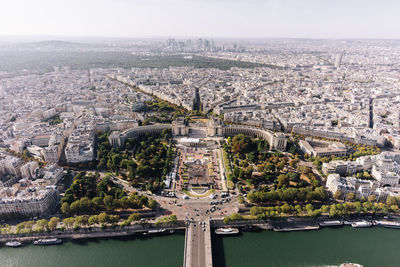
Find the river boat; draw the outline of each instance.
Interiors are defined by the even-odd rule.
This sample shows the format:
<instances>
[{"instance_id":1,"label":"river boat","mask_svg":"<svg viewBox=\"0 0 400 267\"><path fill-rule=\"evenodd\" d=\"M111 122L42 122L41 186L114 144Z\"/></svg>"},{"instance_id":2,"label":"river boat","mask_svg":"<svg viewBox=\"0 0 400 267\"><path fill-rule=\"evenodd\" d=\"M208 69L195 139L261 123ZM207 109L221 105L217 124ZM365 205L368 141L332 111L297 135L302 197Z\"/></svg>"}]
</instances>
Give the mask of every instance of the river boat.
<instances>
[{"instance_id":1,"label":"river boat","mask_svg":"<svg viewBox=\"0 0 400 267\"><path fill-rule=\"evenodd\" d=\"M364 228L371 227L372 225L372 223L368 221L362 220L364 221L357 221L352 223L351 226L354 228Z\"/></svg>"},{"instance_id":2,"label":"river boat","mask_svg":"<svg viewBox=\"0 0 400 267\"><path fill-rule=\"evenodd\" d=\"M306 231L313 230L317 230L321 227L318 225L307 225L305 226L298 226L286 227L282 227L278 226L273 228L274 231L277 232L282 232L299 231Z\"/></svg>"},{"instance_id":3,"label":"river boat","mask_svg":"<svg viewBox=\"0 0 400 267\"><path fill-rule=\"evenodd\" d=\"M219 235L232 235L237 234L239 233L239 229L235 228L219 228L215 230L215 233Z\"/></svg>"},{"instance_id":4,"label":"river boat","mask_svg":"<svg viewBox=\"0 0 400 267\"><path fill-rule=\"evenodd\" d=\"M22 245L21 242L15 241L15 240L13 241L9 241L4 244L8 247L18 247Z\"/></svg>"},{"instance_id":5,"label":"river boat","mask_svg":"<svg viewBox=\"0 0 400 267\"><path fill-rule=\"evenodd\" d=\"M344 263L339 266L341 267L363 267L363 265L355 263Z\"/></svg>"},{"instance_id":6,"label":"river boat","mask_svg":"<svg viewBox=\"0 0 400 267\"><path fill-rule=\"evenodd\" d=\"M343 222L338 220L333 220L329 221L325 221L319 222L319 225L322 227L326 227L339 226L343 225Z\"/></svg>"},{"instance_id":7,"label":"river boat","mask_svg":"<svg viewBox=\"0 0 400 267\"><path fill-rule=\"evenodd\" d=\"M379 226L390 228L400 229L400 224L399 222L385 221L376 221L376 224Z\"/></svg>"},{"instance_id":8,"label":"river boat","mask_svg":"<svg viewBox=\"0 0 400 267\"><path fill-rule=\"evenodd\" d=\"M148 233L149 234L160 234L165 232L167 230L165 229L157 229L153 230L149 230Z\"/></svg>"},{"instance_id":9,"label":"river boat","mask_svg":"<svg viewBox=\"0 0 400 267\"><path fill-rule=\"evenodd\" d=\"M48 245L61 244L63 240L55 238L50 238L48 239L43 239L35 240L33 243L33 245Z\"/></svg>"}]
</instances>

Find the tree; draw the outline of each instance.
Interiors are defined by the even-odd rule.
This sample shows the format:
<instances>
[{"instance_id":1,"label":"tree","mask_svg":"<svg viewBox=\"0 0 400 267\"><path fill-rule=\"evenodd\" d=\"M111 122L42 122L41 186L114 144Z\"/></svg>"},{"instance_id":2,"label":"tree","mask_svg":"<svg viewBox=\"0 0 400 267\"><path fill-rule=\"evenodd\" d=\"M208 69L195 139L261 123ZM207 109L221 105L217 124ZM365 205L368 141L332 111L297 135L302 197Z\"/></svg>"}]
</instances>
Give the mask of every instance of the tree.
<instances>
[{"instance_id":1,"label":"tree","mask_svg":"<svg viewBox=\"0 0 400 267\"><path fill-rule=\"evenodd\" d=\"M355 194L351 192L347 194L346 197L347 200L352 201L355 199Z\"/></svg>"},{"instance_id":2,"label":"tree","mask_svg":"<svg viewBox=\"0 0 400 267\"><path fill-rule=\"evenodd\" d=\"M177 216L174 214L172 214L169 218L169 222L174 223L178 222L177 221Z\"/></svg>"},{"instance_id":3,"label":"tree","mask_svg":"<svg viewBox=\"0 0 400 267\"><path fill-rule=\"evenodd\" d=\"M289 213L291 210L291 206L290 206L286 203L280 207L283 213Z\"/></svg>"},{"instance_id":4,"label":"tree","mask_svg":"<svg viewBox=\"0 0 400 267\"><path fill-rule=\"evenodd\" d=\"M283 169L285 165L282 161L276 164L276 169L279 171Z\"/></svg>"},{"instance_id":5,"label":"tree","mask_svg":"<svg viewBox=\"0 0 400 267\"><path fill-rule=\"evenodd\" d=\"M305 208L306 208L306 211L310 214L314 209L313 205L311 204L307 204Z\"/></svg>"},{"instance_id":6,"label":"tree","mask_svg":"<svg viewBox=\"0 0 400 267\"><path fill-rule=\"evenodd\" d=\"M75 200L77 201L72 202L70 206L70 212L73 213L79 212L80 208L80 205L79 200Z\"/></svg>"},{"instance_id":7,"label":"tree","mask_svg":"<svg viewBox=\"0 0 400 267\"><path fill-rule=\"evenodd\" d=\"M101 170L105 169L105 168L107 165L107 163L105 159L104 158L100 158L99 162L97 166L98 171L99 170Z\"/></svg>"},{"instance_id":8,"label":"tree","mask_svg":"<svg viewBox=\"0 0 400 267\"><path fill-rule=\"evenodd\" d=\"M130 222L135 221L137 221L141 219L141 214L139 213L135 213L131 214L128 218L128 219Z\"/></svg>"},{"instance_id":9,"label":"tree","mask_svg":"<svg viewBox=\"0 0 400 267\"><path fill-rule=\"evenodd\" d=\"M327 213L329 210L331 208L327 205L323 205L321 206L321 210L323 213Z\"/></svg>"},{"instance_id":10,"label":"tree","mask_svg":"<svg viewBox=\"0 0 400 267\"><path fill-rule=\"evenodd\" d=\"M251 162L255 162L256 158L256 153L254 152L250 152L252 153L247 154L247 159Z\"/></svg>"},{"instance_id":11,"label":"tree","mask_svg":"<svg viewBox=\"0 0 400 267\"><path fill-rule=\"evenodd\" d=\"M96 197L92 199L92 203L94 204L96 209L100 208L103 204L103 199L102 201L101 197Z\"/></svg>"},{"instance_id":12,"label":"tree","mask_svg":"<svg viewBox=\"0 0 400 267\"><path fill-rule=\"evenodd\" d=\"M294 159L289 162L289 166L292 168L295 168L297 164L299 161L299 159L295 158L297 159Z\"/></svg>"},{"instance_id":13,"label":"tree","mask_svg":"<svg viewBox=\"0 0 400 267\"><path fill-rule=\"evenodd\" d=\"M64 225L68 228L72 228L74 224L75 220L73 217L68 217L70 218L65 218L63 221Z\"/></svg>"},{"instance_id":14,"label":"tree","mask_svg":"<svg viewBox=\"0 0 400 267\"><path fill-rule=\"evenodd\" d=\"M100 223L104 223L108 220L108 216L107 213L103 212L99 214L98 217L98 222Z\"/></svg>"},{"instance_id":15,"label":"tree","mask_svg":"<svg viewBox=\"0 0 400 267\"><path fill-rule=\"evenodd\" d=\"M390 206L394 205L396 204L396 200L395 197L391 196L388 196L386 200L386 204Z\"/></svg>"},{"instance_id":16,"label":"tree","mask_svg":"<svg viewBox=\"0 0 400 267\"><path fill-rule=\"evenodd\" d=\"M287 186L289 182L289 178L286 176L288 175L282 174L280 175L279 175L277 179L278 183L278 187L280 187Z\"/></svg>"},{"instance_id":17,"label":"tree","mask_svg":"<svg viewBox=\"0 0 400 267\"><path fill-rule=\"evenodd\" d=\"M98 216L96 215L92 215L94 216L90 216L88 220L88 224L90 225L94 225L98 223Z\"/></svg>"},{"instance_id":18,"label":"tree","mask_svg":"<svg viewBox=\"0 0 400 267\"><path fill-rule=\"evenodd\" d=\"M397 213L399 211L399 207L396 205L391 205L390 208L393 212Z\"/></svg>"},{"instance_id":19,"label":"tree","mask_svg":"<svg viewBox=\"0 0 400 267\"><path fill-rule=\"evenodd\" d=\"M334 194L335 195L333 195L335 199L342 199L343 197L343 193L341 191L337 190Z\"/></svg>"},{"instance_id":20,"label":"tree","mask_svg":"<svg viewBox=\"0 0 400 267\"><path fill-rule=\"evenodd\" d=\"M59 222L60 222L60 218L56 217L52 217L49 221L48 224L48 228L52 231L56 229Z\"/></svg>"},{"instance_id":21,"label":"tree","mask_svg":"<svg viewBox=\"0 0 400 267\"><path fill-rule=\"evenodd\" d=\"M88 218L85 216L77 216L75 220L75 223L77 226L86 225L88 224Z\"/></svg>"},{"instance_id":22,"label":"tree","mask_svg":"<svg viewBox=\"0 0 400 267\"><path fill-rule=\"evenodd\" d=\"M265 208L264 207L254 206L250 209L250 214L253 216L259 216L259 215L264 213L265 212Z\"/></svg>"},{"instance_id":23,"label":"tree","mask_svg":"<svg viewBox=\"0 0 400 267\"><path fill-rule=\"evenodd\" d=\"M66 202L64 202L61 207L61 209L62 213L67 215L70 214L71 211L70 208L69 204Z\"/></svg>"},{"instance_id":24,"label":"tree","mask_svg":"<svg viewBox=\"0 0 400 267\"><path fill-rule=\"evenodd\" d=\"M148 199L148 207L154 210L157 206L158 204L154 199L150 199L149 201Z\"/></svg>"},{"instance_id":25,"label":"tree","mask_svg":"<svg viewBox=\"0 0 400 267\"><path fill-rule=\"evenodd\" d=\"M108 210L111 210L113 206L113 197L108 195L104 197L103 202L105 206Z\"/></svg>"},{"instance_id":26,"label":"tree","mask_svg":"<svg viewBox=\"0 0 400 267\"><path fill-rule=\"evenodd\" d=\"M265 166L265 170L269 172L274 172L275 170L275 165L272 163L267 163Z\"/></svg>"},{"instance_id":27,"label":"tree","mask_svg":"<svg viewBox=\"0 0 400 267\"><path fill-rule=\"evenodd\" d=\"M377 200L375 195L371 195L369 196L368 197L368 201L372 203L375 202L377 201L375 200Z\"/></svg>"},{"instance_id":28,"label":"tree","mask_svg":"<svg viewBox=\"0 0 400 267\"><path fill-rule=\"evenodd\" d=\"M42 232L42 231L47 229L48 227L48 221L44 219L40 219L42 220L38 220L36 223L36 226L35 227L37 231Z\"/></svg>"},{"instance_id":29,"label":"tree","mask_svg":"<svg viewBox=\"0 0 400 267\"><path fill-rule=\"evenodd\" d=\"M319 186L321 187L317 187L315 190L315 192L319 200L325 200L327 198L327 194L323 186Z\"/></svg>"}]
</instances>

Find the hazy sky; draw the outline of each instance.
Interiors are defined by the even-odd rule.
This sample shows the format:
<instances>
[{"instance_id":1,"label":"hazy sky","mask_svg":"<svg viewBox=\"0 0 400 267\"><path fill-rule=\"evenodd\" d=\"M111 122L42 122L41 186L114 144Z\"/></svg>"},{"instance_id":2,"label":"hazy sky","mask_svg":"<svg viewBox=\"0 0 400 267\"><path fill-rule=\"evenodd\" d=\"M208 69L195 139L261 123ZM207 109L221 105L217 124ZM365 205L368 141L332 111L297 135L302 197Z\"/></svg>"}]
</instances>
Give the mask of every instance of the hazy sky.
<instances>
[{"instance_id":1,"label":"hazy sky","mask_svg":"<svg viewBox=\"0 0 400 267\"><path fill-rule=\"evenodd\" d=\"M318 38L400 38L400 0L394 0L0 0L0 35L50 35L73 36L130 37L174 36L231 37L295 37Z\"/></svg>"}]
</instances>

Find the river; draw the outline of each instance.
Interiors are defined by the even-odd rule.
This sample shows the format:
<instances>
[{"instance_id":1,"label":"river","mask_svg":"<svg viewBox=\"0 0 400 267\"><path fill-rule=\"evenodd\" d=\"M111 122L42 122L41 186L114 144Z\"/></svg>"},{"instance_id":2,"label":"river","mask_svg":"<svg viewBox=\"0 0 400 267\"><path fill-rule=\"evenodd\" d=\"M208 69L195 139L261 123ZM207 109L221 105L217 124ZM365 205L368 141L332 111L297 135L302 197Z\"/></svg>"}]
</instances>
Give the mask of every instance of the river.
<instances>
[{"instance_id":1,"label":"river","mask_svg":"<svg viewBox=\"0 0 400 267\"><path fill-rule=\"evenodd\" d=\"M338 228L325 228L317 231L295 232L275 232L271 231L253 232L245 232L238 236L219 237L213 236L213 253L214 267L236 267L249 266L254 267L263 266L296 267L337 266L344 262L354 262L362 264L366 267L383 267L400 266L400 230L374 227L366 229L355 229L347 226ZM68 241L61 245L43 247L30 245L19 248L9 248L2 246L0 250L0 266L58 267L81 266L87 267L120 266L171 267L182 266L184 246L184 233L176 233L171 235L147 238L132 238L91 240L75 242Z\"/></svg>"},{"instance_id":2,"label":"river","mask_svg":"<svg viewBox=\"0 0 400 267\"><path fill-rule=\"evenodd\" d=\"M344 226L339 228L326 228L314 231L288 232L275 232L271 231L255 232L245 232L239 236L219 237L213 237L213 254L214 266L223 267L230 267L249 266L256 267L261 266L276 267L337 266L345 262L350 262L362 264L366 267L381 267L400 266L400 230L376 227L370 228L352 228L348 226Z\"/></svg>"},{"instance_id":3,"label":"river","mask_svg":"<svg viewBox=\"0 0 400 267\"><path fill-rule=\"evenodd\" d=\"M143 238L127 238L72 241L65 242L61 245L45 246L38 246L30 245L18 248L10 248L3 246L0 249L0 267L45 267L92 267L112 266L110 267L125 266L167 267L174 266L182 266L183 262L184 246L184 232L171 235Z\"/></svg>"}]
</instances>

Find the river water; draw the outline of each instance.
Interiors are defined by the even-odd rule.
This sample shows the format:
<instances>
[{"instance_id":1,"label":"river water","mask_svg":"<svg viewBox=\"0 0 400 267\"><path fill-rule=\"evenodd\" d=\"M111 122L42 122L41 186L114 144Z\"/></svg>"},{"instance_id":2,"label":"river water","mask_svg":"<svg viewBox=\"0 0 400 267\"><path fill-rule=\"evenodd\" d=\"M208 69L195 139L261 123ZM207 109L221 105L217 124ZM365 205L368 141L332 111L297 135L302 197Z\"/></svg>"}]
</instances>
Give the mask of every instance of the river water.
<instances>
[{"instance_id":1,"label":"river water","mask_svg":"<svg viewBox=\"0 0 400 267\"><path fill-rule=\"evenodd\" d=\"M59 267L96 267L109 266L111 267L124 266L168 267L173 266L182 266L183 262L184 246L184 233L176 233L173 235L160 236L145 238L134 238L90 240L75 242L65 242L61 245L45 246L38 246L30 245L18 248L10 248L2 246L0 249L0 266L3 267Z\"/></svg>"},{"instance_id":2,"label":"river water","mask_svg":"<svg viewBox=\"0 0 400 267\"><path fill-rule=\"evenodd\" d=\"M345 262L349 262L362 264L367 267L381 267L400 266L400 229L391 229L375 227L371 228L352 228L348 226L337 228L326 228L314 231L286 232L275 232L271 231L255 232L248 232L236 237L232 236L221 238L216 236L213 241L213 254L214 266L225 266L230 267L249 266L256 267L260 266L277 267L283 267L292 266L296 267L323 266L337 266Z\"/></svg>"},{"instance_id":3,"label":"river water","mask_svg":"<svg viewBox=\"0 0 400 267\"><path fill-rule=\"evenodd\" d=\"M383 267L400 266L400 230L380 228L356 229L349 227L342 227L338 228L327 228L316 231L298 232L275 232L271 231L253 232L245 232L238 236L219 237L213 236L213 255L214 267L237 267L280 266L284 267L297 266L301 267L310 266L337 266L345 262L353 262L362 264L367 267L372 266ZM0 266L58 267L81 266L90 267L113 266L111 267L124 266L168 267L182 266L183 262L184 240L184 233L177 233L171 235L148 238L107 239L72 242L66 242L61 245L43 247L30 245L19 248L9 248L2 246L0 250Z\"/></svg>"}]
</instances>

